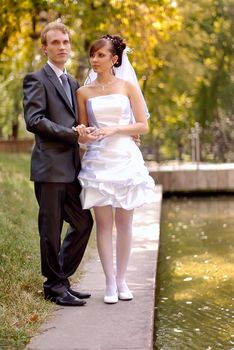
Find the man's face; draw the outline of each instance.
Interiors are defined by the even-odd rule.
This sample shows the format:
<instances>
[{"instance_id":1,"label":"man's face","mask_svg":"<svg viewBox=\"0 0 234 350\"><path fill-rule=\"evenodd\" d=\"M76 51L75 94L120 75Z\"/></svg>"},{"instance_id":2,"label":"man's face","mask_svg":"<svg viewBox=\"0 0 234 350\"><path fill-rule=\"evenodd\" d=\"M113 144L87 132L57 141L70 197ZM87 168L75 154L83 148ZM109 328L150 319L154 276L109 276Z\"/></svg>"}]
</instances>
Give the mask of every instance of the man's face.
<instances>
[{"instance_id":1,"label":"man's face","mask_svg":"<svg viewBox=\"0 0 234 350\"><path fill-rule=\"evenodd\" d=\"M66 62L68 60L71 48L71 44L70 42L69 35L64 33L59 30L51 30L47 32L46 37L47 41L46 45L42 45L43 52L47 55L48 59L56 66L61 69L63 69Z\"/></svg>"}]
</instances>

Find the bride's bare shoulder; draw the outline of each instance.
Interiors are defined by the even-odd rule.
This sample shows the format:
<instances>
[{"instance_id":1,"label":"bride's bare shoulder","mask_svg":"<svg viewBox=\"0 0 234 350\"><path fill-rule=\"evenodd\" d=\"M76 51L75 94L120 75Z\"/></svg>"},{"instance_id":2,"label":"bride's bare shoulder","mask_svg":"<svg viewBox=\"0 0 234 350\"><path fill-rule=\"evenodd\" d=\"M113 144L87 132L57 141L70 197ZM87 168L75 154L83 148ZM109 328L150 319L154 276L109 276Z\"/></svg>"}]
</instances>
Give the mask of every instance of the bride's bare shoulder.
<instances>
[{"instance_id":1,"label":"bride's bare shoulder","mask_svg":"<svg viewBox=\"0 0 234 350\"><path fill-rule=\"evenodd\" d=\"M83 85L85 86L80 86L77 91L78 94L84 94L88 92L89 88L89 86L87 85Z\"/></svg>"},{"instance_id":2,"label":"bride's bare shoulder","mask_svg":"<svg viewBox=\"0 0 234 350\"><path fill-rule=\"evenodd\" d=\"M88 97L89 99L90 93L91 93L93 88L92 85L93 84L88 84L90 85L86 85L79 87L79 88L76 93L77 93L77 96L82 97L87 99Z\"/></svg>"}]
</instances>

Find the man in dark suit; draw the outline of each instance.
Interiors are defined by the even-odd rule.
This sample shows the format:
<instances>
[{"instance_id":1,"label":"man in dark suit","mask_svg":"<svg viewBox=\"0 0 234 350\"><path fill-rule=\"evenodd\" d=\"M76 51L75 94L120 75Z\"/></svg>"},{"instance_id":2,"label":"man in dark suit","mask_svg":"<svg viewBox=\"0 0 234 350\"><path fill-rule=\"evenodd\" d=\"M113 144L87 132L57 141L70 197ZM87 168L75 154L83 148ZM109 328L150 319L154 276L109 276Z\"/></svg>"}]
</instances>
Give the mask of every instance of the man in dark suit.
<instances>
[{"instance_id":1,"label":"man in dark suit","mask_svg":"<svg viewBox=\"0 0 234 350\"><path fill-rule=\"evenodd\" d=\"M42 49L48 60L44 67L37 72L26 75L23 85L24 97L24 112L27 130L35 134L35 144L32 152L31 167L31 179L35 184L35 192L39 207L39 215L38 219L40 238L41 264L42 273L46 278L44 285L45 299L49 299L61 305L82 306L87 302L83 299L90 297L89 293L79 292L72 290L68 279L76 270L82 258L89 239L93 223L90 211L82 209L79 197L81 188L77 178L80 168L78 134L74 128L78 123L77 117L78 113L77 102L75 92L79 86L76 80L66 73L65 64L69 56L71 48L70 35L66 26L58 22L51 22L44 28L41 35ZM64 220L70 224L65 237L61 245L61 233ZM86 137L91 140L93 136L91 134Z\"/></svg>"}]
</instances>

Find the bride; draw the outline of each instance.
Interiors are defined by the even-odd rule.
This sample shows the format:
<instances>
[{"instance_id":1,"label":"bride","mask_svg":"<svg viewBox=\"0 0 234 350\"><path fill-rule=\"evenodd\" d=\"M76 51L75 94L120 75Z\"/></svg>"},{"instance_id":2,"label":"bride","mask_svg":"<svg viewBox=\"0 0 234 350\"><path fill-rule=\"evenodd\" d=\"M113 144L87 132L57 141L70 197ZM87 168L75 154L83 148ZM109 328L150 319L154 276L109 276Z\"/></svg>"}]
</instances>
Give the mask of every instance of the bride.
<instances>
[{"instance_id":1,"label":"bride","mask_svg":"<svg viewBox=\"0 0 234 350\"><path fill-rule=\"evenodd\" d=\"M97 246L106 280L106 287L103 301L108 304L116 303L120 300L130 300L134 298L126 282L125 277L131 250L133 212L136 207L155 201L154 181L149 175L141 153L132 136L133 135L148 133L147 108L132 67L127 57L126 45L120 37L107 35L95 41L90 47L90 62L92 70L86 84L77 91L77 95L79 110L79 124L76 129L79 134L79 142L87 143L87 134L92 131L93 141L88 143L86 151L82 161L82 168L79 175L79 179L82 185L81 200L84 209L93 208L96 220L97 236ZM114 223L116 227L116 272L114 266L112 238Z\"/></svg>"}]
</instances>

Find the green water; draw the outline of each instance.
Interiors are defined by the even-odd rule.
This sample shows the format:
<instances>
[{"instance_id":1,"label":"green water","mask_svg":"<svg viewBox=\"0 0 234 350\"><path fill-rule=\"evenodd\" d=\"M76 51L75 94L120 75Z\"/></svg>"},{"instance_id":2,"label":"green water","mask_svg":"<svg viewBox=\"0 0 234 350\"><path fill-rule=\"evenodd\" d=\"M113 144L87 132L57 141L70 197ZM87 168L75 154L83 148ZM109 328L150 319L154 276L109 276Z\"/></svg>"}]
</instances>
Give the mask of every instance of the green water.
<instances>
[{"instance_id":1,"label":"green water","mask_svg":"<svg viewBox=\"0 0 234 350\"><path fill-rule=\"evenodd\" d=\"M156 303L155 314L155 343L154 350L234 350L234 316L233 312L234 288L234 196L219 197L180 198L164 199L163 205L160 244L157 277Z\"/></svg>"}]
</instances>

